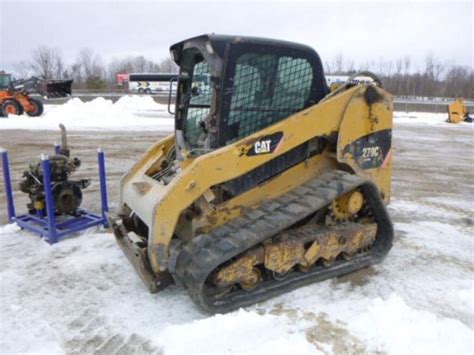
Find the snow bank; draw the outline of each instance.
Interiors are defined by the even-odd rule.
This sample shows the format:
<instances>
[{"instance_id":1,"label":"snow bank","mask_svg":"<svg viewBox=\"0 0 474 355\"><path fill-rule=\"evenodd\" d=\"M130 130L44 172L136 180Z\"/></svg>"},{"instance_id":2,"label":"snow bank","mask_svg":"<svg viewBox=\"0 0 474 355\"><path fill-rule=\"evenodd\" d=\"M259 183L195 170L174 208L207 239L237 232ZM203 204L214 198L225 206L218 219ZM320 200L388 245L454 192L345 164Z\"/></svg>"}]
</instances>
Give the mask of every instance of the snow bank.
<instances>
[{"instance_id":1,"label":"snow bank","mask_svg":"<svg viewBox=\"0 0 474 355\"><path fill-rule=\"evenodd\" d=\"M467 350L465 345L473 342L474 332L458 320L439 317L430 312L417 310L408 306L400 296L393 294L386 300L378 298L372 301L366 312L349 322L349 330L369 344L368 351L373 352L406 353L461 353Z\"/></svg>"},{"instance_id":2,"label":"snow bank","mask_svg":"<svg viewBox=\"0 0 474 355\"><path fill-rule=\"evenodd\" d=\"M141 96L129 95L121 97L117 102L113 105L122 110L130 111L134 111L138 110L142 111L149 110L164 111L167 109L167 105L158 104L151 96Z\"/></svg>"},{"instance_id":3,"label":"snow bank","mask_svg":"<svg viewBox=\"0 0 474 355\"><path fill-rule=\"evenodd\" d=\"M11 115L7 118L0 118L0 129L22 129L57 130L58 123L64 123L68 129L73 130L146 130L150 129L164 131L172 131L174 127L174 121L167 111L167 106L156 103L150 96L124 96L115 103L100 97L88 102L83 102L78 98L74 98L61 105L45 105L45 113L39 117L30 117L25 114L19 117Z\"/></svg>"},{"instance_id":4,"label":"snow bank","mask_svg":"<svg viewBox=\"0 0 474 355\"><path fill-rule=\"evenodd\" d=\"M186 324L169 326L158 334L157 338L166 352L171 354L194 353L243 353L247 354L254 353L281 354L315 354L315 349L306 339L303 332L297 333L285 318L267 314L262 315L252 311L240 310L230 314L213 316L203 320L194 321Z\"/></svg>"}]
</instances>

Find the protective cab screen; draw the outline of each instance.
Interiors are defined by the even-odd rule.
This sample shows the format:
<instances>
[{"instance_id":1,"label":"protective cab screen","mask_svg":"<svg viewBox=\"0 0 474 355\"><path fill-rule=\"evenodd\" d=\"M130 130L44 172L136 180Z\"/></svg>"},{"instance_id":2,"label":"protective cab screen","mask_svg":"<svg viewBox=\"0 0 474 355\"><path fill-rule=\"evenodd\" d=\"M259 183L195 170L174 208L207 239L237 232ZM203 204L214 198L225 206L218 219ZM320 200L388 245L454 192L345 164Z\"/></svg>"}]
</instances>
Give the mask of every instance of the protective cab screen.
<instances>
[{"instance_id":1,"label":"protective cab screen","mask_svg":"<svg viewBox=\"0 0 474 355\"><path fill-rule=\"evenodd\" d=\"M310 94L313 78L313 72L311 64L305 58L297 58L275 54L269 54L263 55L255 53L245 53L238 58L235 71L233 92L227 124L230 131L228 137L227 144L253 133L283 119L304 108L305 103Z\"/></svg>"}]
</instances>

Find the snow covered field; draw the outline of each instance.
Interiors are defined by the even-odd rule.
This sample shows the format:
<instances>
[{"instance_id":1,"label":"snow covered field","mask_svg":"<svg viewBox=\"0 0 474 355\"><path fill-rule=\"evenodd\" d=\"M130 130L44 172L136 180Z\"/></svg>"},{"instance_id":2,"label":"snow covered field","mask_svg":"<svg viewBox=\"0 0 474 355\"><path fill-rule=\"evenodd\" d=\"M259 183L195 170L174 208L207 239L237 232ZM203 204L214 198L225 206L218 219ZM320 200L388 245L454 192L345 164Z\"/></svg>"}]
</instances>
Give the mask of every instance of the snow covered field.
<instances>
[{"instance_id":1,"label":"snow covered field","mask_svg":"<svg viewBox=\"0 0 474 355\"><path fill-rule=\"evenodd\" d=\"M40 117L30 117L26 114L19 117L11 115L7 118L0 118L0 130L24 129L57 130L59 123L65 124L68 129L78 131L131 130L145 130L150 129L164 131L171 131L175 128L172 117L168 114L167 105L156 103L151 96L124 96L114 103L110 100L100 97L88 102L83 102L78 98L74 98L62 105L45 105L45 113ZM398 123L409 123L417 125L429 124L434 125L446 125L447 114L441 113L404 112L395 112L394 117ZM468 125L468 123L462 123L459 125Z\"/></svg>"},{"instance_id":2,"label":"snow covered field","mask_svg":"<svg viewBox=\"0 0 474 355\"><path fill-rule=\"evenodd\" d=\"M81 131L96 130L100 131L113 129L140 130L146 129L163 130L174 130L174 121L168 113L166 105L156 103L151 96L124 96L115 103L109 100L100 97L88 102L83 102L78 98L74 98L62 105L45 105L45 113L40 117L30 117L26 114L19 117L11 115L7 118L0 118L0 129L28 129L57 130L59 123L63 123L69 130L77 130Z\"/></svg>"},{"instance_id":3,"label":"snow covered field","mask_svg":"<svg viewBox=\"0 0 474 355\"><path fill-rule=\"evenodd\" d=\"M452 125L445 123L445 114L406 113L396 112L395 116L393 190L389 211L395 224L396 236L393 248L382 264L336 279L308 286L265 302L225 315L209 316L196 308L183 289L174 286L152 296L148 293L107 230L93 230L51 246L12 225L0 226L0 353L67 353L128 354L209 352L214 353L368 353L445 352L474 353L473 208L474 143L472 126L468 124ZM143 149L155 138L144 132L173 130L173 122L166 113L166 107L150 102L125 104L133 99L121 99L116 105L98 99L90 103L71 102L63 106L50 107L43 118L10 118L0 121L0 146L8 143L10 151L17 145L22 155L37 155L38 146L30 142L10 143L10 137L32 137L31 132L17 129L34 129L57 130L58 122L64 122L72 132L72 141L85 140L79 151L101 141L106 152L111 151L108 169L115 180L134 159L126 148ZM142 141L130 141L130 147L118 147L116 140L117 130L129 135L133 129ZM12 167L18 174L24 167L24 163ZM7 136L4 125L12 131ZM100 131L93 134L85 131Z\"/></svg>"}]
</instances>

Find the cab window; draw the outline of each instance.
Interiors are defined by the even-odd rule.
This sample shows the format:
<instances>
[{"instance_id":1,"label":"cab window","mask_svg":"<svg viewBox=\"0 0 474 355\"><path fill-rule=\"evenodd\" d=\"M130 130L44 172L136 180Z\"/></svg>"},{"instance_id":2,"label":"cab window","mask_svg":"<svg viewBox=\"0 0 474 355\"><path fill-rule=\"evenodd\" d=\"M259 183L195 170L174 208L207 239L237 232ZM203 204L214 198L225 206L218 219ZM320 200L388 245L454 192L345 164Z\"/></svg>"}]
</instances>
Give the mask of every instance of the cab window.
<instances>
[{"instance_id":1,"label":"cab window","mask_svg":"<svg viewBox=\"0 0 474 355\"><path fill-rule=\"evenodd\" d=\"M232 133L226 143L230 143L279 121L304 108L306 102L310 94L313 80L313 72L312 67L308 60L302 58L272 54L245 53L238 58L236 65L233 88L233 92L227 124Z\"/></svg>"}]
</instances>

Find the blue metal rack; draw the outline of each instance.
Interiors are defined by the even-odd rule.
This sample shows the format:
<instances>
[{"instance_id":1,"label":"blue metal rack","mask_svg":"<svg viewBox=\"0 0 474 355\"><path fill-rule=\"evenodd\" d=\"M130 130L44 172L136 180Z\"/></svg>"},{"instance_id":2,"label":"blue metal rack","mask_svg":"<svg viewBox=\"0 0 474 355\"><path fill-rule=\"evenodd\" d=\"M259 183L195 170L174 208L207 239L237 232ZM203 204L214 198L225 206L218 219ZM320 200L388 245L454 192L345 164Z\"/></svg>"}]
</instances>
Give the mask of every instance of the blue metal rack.
<instances>
[{"instance_id":1,"label":"blue metal rack","mask_svg":"<svg viewBox=\"0 0 474 355\"><path fill-rule=\"evenodd\" d=\"M40 210L35 214L30 213L16 216L15 211L9 166L8 152L5 150L1 150L2 162L7 204L8 217L10 223L16 223L22 228L37 234L44 238L48 243L53 244L59 241L60 239L72 234L98 225L108 226L106 216L108 209L105 166L105 156L103 150L98 148L98 163L100 183L101 205L101 216L94 214L84 209L79 209L72 215L66 215L56 216L54 203L51 186L50 173L50 162L48 156L44 154L41 155L41 160L43 175L43 184L45 188L46 216ZM59 153L59 146L55 144L55 153Z\"/></svg>"}]
</instances>

